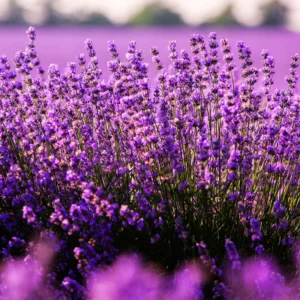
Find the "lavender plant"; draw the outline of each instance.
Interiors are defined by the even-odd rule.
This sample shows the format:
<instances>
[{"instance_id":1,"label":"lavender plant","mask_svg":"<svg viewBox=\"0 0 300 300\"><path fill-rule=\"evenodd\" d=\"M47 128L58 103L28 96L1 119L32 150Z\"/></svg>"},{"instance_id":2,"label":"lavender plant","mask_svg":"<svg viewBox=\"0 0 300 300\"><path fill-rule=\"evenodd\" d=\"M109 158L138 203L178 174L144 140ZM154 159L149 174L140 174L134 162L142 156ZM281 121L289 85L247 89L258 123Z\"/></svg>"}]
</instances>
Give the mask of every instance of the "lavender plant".
<instances>
[{"instance_id":1,"label":"lavender plant","mask_svg":"<svg viewBox=\"0 0 300 300\"><path fill-rule=\"evenodd\" d=\"M4 54L0 59L0 200L1 260L6 261L30 253L33 243L46 239L55 245L55 258L45 279L52 292L71 299L81 299L87 296L85 283L90 273L99 266L112 263L121 251L137 251L143 253L146 259L160 262L168 270L173 270L180 261L197 257L213 277L214 286L205 293L230 298L232 294L222 281L222 260L227 255L235 270L241 268L240 257L268 253L274 255L290 274L296 271L298 265L292 262L292 245L299 235L300 175L300 138L299 121L300 99L296 92L298 55L292 56L286 90L273 89L274 59L267 50L262 50L262 69L257 69L253 63L250 49L242 42L237 43L239 63L235 63L231 47L227 39L218 41L216 33L210 33L207 44L202 36L195 34L190 37L190 53L185 50L178 51L174 40L169 43L170 67L161 61L157 47L152 48L153 61L158 71L156 83L152 83L148 75L148 64L143 62L142 53L134 42L130 42L124 60L120 56L113 40L107 45L112 59L106 64L112 75L107 79L102 79L102 74L92 41L88 39L85 43L88 57L81 53L63 72L53 63L46 72L41 66L35 46L36 32L31 26L27 32L29 39L25 49L16 53L13 68Z\"/></svg>"}]
</instances>

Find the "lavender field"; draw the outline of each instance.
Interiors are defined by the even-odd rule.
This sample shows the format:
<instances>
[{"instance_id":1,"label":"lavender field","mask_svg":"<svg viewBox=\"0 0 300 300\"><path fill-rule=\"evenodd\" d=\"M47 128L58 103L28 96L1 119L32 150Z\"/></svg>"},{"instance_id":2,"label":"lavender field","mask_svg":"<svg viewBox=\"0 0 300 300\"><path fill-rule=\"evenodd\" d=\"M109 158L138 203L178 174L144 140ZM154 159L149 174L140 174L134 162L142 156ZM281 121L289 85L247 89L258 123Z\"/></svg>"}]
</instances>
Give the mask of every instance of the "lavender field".
<instances>
[{"instance_id":1,"label":"lavender field","mask_svg":"<svg viewBox=\"0 0 300 300\"><path fill-rule=\"evenodd\" d=\"M274 299L300 299L300 96L298 92L298 35L281 29L248 30L208 28L202 29L135 29L55 28L26 29L20 28L1 28L0 64L0 299L90 299L94 300L164 299L232 299L237 300Z\"/></svg>"}]
</instances>

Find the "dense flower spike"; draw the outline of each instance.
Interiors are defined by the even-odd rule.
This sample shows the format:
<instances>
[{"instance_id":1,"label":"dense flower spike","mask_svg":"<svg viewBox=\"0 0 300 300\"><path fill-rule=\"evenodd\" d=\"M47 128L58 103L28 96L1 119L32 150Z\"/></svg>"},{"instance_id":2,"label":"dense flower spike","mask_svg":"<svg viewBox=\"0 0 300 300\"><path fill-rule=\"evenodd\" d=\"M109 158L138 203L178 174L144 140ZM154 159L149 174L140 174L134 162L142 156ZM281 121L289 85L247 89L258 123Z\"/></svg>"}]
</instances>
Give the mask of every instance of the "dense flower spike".
<instances>
[{"instance_id":1,"label":"dense flower spike","mask_svg":"<svg viewBox=\"0 0 300 300\"><path fill-rule=\"evenodd\" d=\"M111 264L120 251L142 251L147 258L157 260L169 269L175 269L179 261L196 257L210 275L211 283L200 292L196 269L184 268L166 290L173 299L176 293L195 297L234 298L234 284L224 285L221 267L222 259L227 255L234 271L245 276L240 257L269 253L290 264L290 249L299 236L300 174L300 99L296 90L299 55L293 56L285 90L272 90L275 67L274 59L266 49L262 51L262 69L255 68L250 48L242 42L236 43L241 66L236 67L232 49L227 39L218 40L216 33L210 33L207 44L200 34L191 35L189 40L190 52L177 49L176 41L171 41L168 48L171 65L161 61L157 47L151 47L152 59L159 73L154 85L148 75L148 66L134 41L130 42L124 60L119 54L114 41L108 43L111 60L106 64L112 76L103 79L95 48L90 38L85 41L86 54L81 54L62 71L55 63L44 69L41 65L35 45L36 35L35 29L31 27L26 31L29 39L25 49L14 54L14 69L4 54L0 59L0 260L11 264L16 258L30 255L37 276L27 294L34 294L40 281L49 295L66 299L81 299L90 296L85 282L98 267ZM53 266L43 272L33 247L46 237L56 246ZM135 272L140 268L138 263L134 264L132 278L138 281L141 289L154 288L160 296L161 289L156 281L145 283L139 281ZM267 269L268 281L282 282L281 275L270 271L271 267ZM0 278L0 297L5 293L6 279ZM186 276L191 291L185 291L180 282ZM258 300L264 294L256 290L252 292ZM24 265L20 263L23 274L27 274ZM120 276L110 275L115 281ZM251 288L255 281L251 276Z\"/></svg>"},{"instance_id":2,"label":"dense flower spike","mask_svg":"<svg viewBox=\"0 0 300 300\"><path fill-rule=\"evenodd\" d=\"M227 252L227 254L229 258L232 263L232 268L233 270L237 270L241 269L241 267L240 258L235 245L230 239L226 239L225 243L225 247Z\"/></svg>"}]
</instances>

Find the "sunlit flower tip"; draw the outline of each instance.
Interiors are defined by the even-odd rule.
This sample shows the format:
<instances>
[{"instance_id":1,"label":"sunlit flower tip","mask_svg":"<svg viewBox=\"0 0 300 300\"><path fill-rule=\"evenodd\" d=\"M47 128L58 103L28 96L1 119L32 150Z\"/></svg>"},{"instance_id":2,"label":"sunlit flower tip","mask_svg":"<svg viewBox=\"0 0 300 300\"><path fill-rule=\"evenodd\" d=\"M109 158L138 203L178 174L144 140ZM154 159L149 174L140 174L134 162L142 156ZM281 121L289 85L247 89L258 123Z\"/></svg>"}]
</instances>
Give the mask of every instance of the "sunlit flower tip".
<instances>
[{"instance_id":1,"label":"sunlit flower tip","mask_svg":"<svg viewBox=\"0 0 300 300\"><path fill-rule=\"evenodd\" d=\"M34 27L29 27L27 31L26 32L26 33L28 36L30 40L34 41L36 38L36 32Z\"/></svg>"}]
</instances>

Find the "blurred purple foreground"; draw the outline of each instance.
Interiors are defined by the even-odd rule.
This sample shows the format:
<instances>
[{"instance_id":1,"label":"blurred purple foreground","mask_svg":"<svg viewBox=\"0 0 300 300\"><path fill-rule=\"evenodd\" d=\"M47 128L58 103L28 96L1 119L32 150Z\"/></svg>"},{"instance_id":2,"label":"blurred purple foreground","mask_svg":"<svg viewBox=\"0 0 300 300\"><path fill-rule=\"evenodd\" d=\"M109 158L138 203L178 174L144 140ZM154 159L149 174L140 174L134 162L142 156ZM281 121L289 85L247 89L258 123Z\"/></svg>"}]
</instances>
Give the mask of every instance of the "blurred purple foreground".
<instances>
[{"instance_id":1,"label":"blurred purple foreground","mask_svg":"<svg viewBox=\"0 0 300 300\"><path fill-rule=\"evenodd\" d=\"M237 41L243 40L252 50L255 66L260 67L261 63L261 58L260 54L262 49L268 49L270 53L275 59L276 66L275 83L277 87L282 88L286 86L284 78L288 73L290 56L300 51L300 35L283 29L274 28L260 29L209 28L110 28L102 29L104 28L71 27L59 28L37 28L37 39L36 43L38 54L41 60L42 65L46 68L52 63L58 64L60 69L64 69L68 61L75 61L78 54L85 51L84 46L84 41L88 38L92 39L102 68L104 78L108 75L106 63L110 58L107 49L107 40L115 40L120 54L125 54L127 47L129 41L135 40L139 49L143 50L144 61L149 63L150 78L156 74L154 65L151 60L150 50L151 46L156 46L160 49L160 54L165 66L169 65L168 52L167 48L169 40L176 40L179 49L185 49L189 50L189 35L193 33L199 33L205 37L212 31L217 32L219 39L227 37L234 49ZM25 32L27 28L23 27L2 27L0 30L1 41L0 46L0 54L6 54L11 61L16 51L23 49L26 41Z\"/></svg>"}]
</instances>

